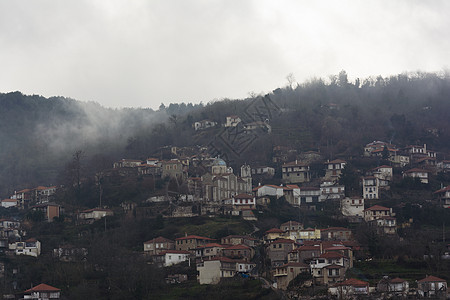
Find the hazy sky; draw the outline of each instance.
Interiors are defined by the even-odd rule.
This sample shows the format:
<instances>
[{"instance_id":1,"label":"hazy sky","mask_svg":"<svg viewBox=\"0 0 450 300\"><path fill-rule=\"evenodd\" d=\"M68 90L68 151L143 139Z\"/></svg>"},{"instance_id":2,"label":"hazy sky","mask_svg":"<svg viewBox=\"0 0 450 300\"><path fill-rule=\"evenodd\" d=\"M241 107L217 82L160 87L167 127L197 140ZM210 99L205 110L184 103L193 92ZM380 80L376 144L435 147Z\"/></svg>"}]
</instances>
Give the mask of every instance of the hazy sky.
<instances>
[{"instance_id":1,"label":"hazy sky","mask_svg":"<svg viewBox=\"0 0 450 300\"><path fill-rule=\"evenodd\" d=\"M0 92L20 91L26 94L39 94L47 97L60 95L84 101L95 101L107 107L158 107L161 102L205 102L225 98L245 98L251 93L267 92L287 84L286 76L292 72L299 83L313 77L326 77L345 69L351 78L373 75L387 75L416 70L439 71L450 66L450 1L342 1L256 0L252 1L208 0L52 0L0 0Z\"/></svg>"}]
</instances>

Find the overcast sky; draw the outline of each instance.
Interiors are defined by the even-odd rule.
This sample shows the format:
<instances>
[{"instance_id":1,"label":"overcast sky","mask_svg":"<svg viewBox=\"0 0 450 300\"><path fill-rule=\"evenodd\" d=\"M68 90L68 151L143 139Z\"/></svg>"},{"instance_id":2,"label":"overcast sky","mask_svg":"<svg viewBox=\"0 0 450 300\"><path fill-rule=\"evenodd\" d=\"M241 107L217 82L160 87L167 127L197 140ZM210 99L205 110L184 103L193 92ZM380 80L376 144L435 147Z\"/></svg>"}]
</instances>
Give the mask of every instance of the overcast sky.
<instances>
[{"instance_id":1,"label":"overcast sky","mask_svg":"<svg viewBox=\"0 0 450 300\"><path fill-rule=\"evenodd\" d=\"M20 91L26 94L38 94L47 97L60 95L84 101L95 101L107 107L146 107L157 108L161 103L182 102L205 103L212 100L226 98L237 99L246 97L251 93L265 93L287 84L286 76L291 72L300 83L313 77L326 77L345 69L350 78L396 74L406 71L439 71L450 66L450 1L356 1L242 0L238 1L222 0L61 0L0 0L0 92Z\"/></svg>"}]
</instances>

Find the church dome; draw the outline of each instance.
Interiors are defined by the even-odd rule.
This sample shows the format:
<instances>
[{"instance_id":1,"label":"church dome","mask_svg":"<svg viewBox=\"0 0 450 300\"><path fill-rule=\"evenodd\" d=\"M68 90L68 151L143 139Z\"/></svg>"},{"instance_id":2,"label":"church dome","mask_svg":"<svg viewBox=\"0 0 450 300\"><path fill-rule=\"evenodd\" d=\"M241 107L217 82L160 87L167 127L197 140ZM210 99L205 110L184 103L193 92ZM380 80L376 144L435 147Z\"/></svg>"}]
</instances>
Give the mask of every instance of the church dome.
<instances>
[{"instance_id":1,"label":"church dome","mask_svg":"<svg viewBox=\"0 0 450 300\"><path fill-rule=\"evenodd\" d=\"M226 166L226 162L223 160L219 158L216 158L213 163L213 166Z\"/></svg>"}]
</instances>

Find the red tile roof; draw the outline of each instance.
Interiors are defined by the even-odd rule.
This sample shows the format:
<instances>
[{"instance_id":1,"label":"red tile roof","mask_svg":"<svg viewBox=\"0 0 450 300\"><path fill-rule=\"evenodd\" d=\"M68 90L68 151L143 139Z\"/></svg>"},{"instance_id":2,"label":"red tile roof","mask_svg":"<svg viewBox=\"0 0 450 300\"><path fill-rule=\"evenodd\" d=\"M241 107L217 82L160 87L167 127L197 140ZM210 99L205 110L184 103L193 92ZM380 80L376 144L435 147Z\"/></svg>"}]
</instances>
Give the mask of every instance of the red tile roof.
<instances>
[{"instance_id":1,"label":"red tile roof","mask_svg":"<svg viewBox=\"0 0 450 300\"><path fill-rule=\"evenodd\" d=\"M233 245L229 247L225 248L225 250L246 250L251 249L250 247L245 245L240 244L238 245Z\"/></svg>"},{"instance_id":2,"label":"red tile roof","mask_svg":"<svg viewBox=\"0 0 450 300\"><path fill-rule=\"evenodd\" d=\"M336 284L338 286L368 286L369 284L368 282L362 281L354 278L350 278L350 279L344 281Z\"/></svg>"},{"instance_id":3,"label":"red tile roof","mask_svg":"<svg viewBox=\"0 0 450 300\"><path fill-rule=\"evenodd\" d=\"M331 164L342 163L346 163L346 161L339 159L334 160L329 162L324 163L326 164Z\"/></svg>"},{"instance_id":4,"label":"red tile roof","mask_svg":"<svg viewBox=\"0 0 450 300\"><path fill-rule=\"evenodd\" d=\"M46 284L42 283L32 288L25 291L24 293L35 292L51 292L62 291L59 289Z\"/></svg>"},{"instance_id":5,"label":"red tile roof","mask_svg":"<svg viewBox=\"0 0 450 300\"><path fill-rule=\"evenodd\" d=\"M284 231L278 228L273 228L268 230L264 233L266 234L271 233L284 233Z\"/></svg>"},{"instance_id":6,"label":"red tile roof","mask_svg":"<svg viewBox=\"0 0 450 300\"><path fill-rule=\"evenodd\" d=\"M203 237L194 235L189 235L187 236L178 238L175 240L184 240L189 239L206 240L212 240L210 241L215 240L207 237Z\"/></svg>"},{"instance_id":7,"label":"red tile roof","mask_svg":"<svg viewBox=\"0 0 450 300\"><path fill-rule=\"evenodd\" d=\"M340 253L336 252L327 252L322 254L318 257L321 258L341 258L345 256Z\"/></svg>"},{"instance_id":8,"label":"red tile roof","mask_svg":"<svg viewBox=\"0 0 450 300\"><path fill-rule=\"evenodd\" d=\"M369 208L365 209L365 211L378 211L383 210L381 211L389 210L387 211L391 210L389 208L378 205L375 205Z\"/></svg>"},{"instance_id":9,"label":"red tile roof","mask_svg":"<svg viewBox=\"0 0 450 300\"><path fill-rule=\"evenodd\" d=\"M423 279L417 281L420 282L446 282L445 280L431 275Z\"/></svg>"}]
</instances>

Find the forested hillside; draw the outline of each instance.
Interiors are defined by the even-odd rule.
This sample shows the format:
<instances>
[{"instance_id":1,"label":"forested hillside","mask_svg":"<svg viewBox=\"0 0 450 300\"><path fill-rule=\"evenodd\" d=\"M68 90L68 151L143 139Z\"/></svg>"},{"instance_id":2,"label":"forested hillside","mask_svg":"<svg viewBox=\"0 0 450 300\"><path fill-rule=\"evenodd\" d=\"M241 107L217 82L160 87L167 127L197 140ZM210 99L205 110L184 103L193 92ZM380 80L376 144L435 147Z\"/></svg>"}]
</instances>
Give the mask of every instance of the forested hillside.
<instances>
[{"instance_id":1,"label":"forested hillside","mask_svg":"<svg viewBox=\"0 0 450 300\"><path fill-rule=\"evenodd\" d=\"M411 144L427 144L431 148L446 153L450 148L449 118L450 112L450 77L448 73L411 73L392 76L388 78L376 77L349 82L345 70L327 79L315 79L298 84L290 80L287 86L275 89L272 93L240 100L224 100L212 102L206 105L178 104L162 105L158 111L147 109L107 109L95 103L85 103L61 97L46 98L39 96L26 96L19 92L0 94L0 195L5 196L15 189L40 184L56 184L75 151L82 150L88 173L110 166L113 161L120 158L131 158L144 159L163 146L208 145L220 131L220 127L207 131L194 131L193 126L194 122L206 119L222 124L228 115L248 116L253 101L261 97L270 102L270 116L271 134L258 137L236 160L257 163L268 163L275 145L287 145L299 150L318 150L327 158L360 155L364 144L374 140L385 140L400 146Z\"/></svg>"}]
</instances>

